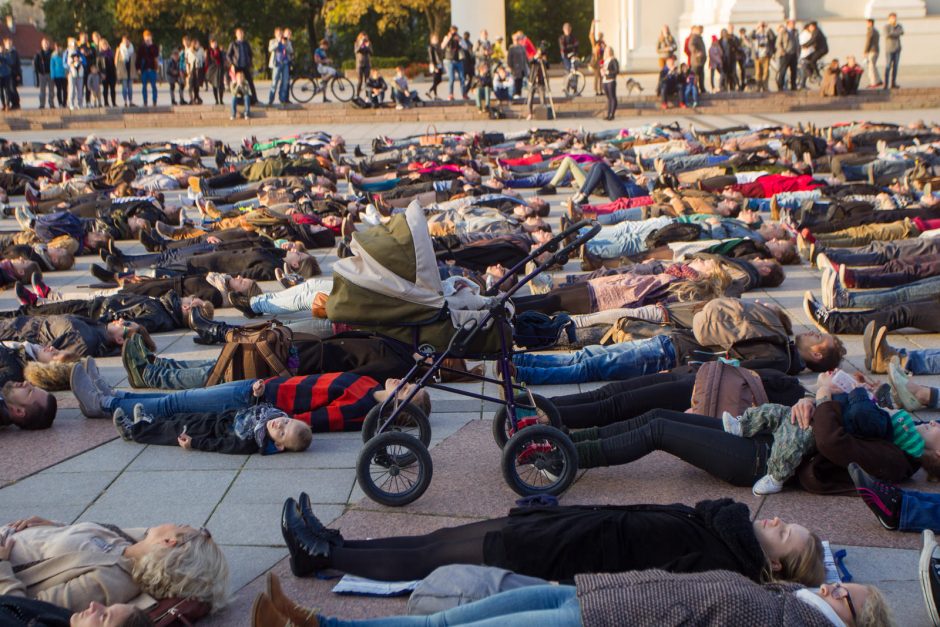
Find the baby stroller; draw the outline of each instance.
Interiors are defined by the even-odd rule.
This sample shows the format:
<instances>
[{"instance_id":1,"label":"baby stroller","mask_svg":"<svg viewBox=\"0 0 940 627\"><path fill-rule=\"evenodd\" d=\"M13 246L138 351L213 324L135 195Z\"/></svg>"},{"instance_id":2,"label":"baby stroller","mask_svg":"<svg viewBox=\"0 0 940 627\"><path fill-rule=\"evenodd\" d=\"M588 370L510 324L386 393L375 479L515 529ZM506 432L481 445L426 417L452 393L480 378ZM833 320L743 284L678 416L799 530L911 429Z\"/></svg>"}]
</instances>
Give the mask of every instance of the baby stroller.
<instances>
[{"instance_id":1,"label":"baby stroller","mask_svg":"<svg viewBox=\"0 0 940 627\"><path fill-rule=\"evenodd\" d=\"M421 388L432 388L501 405L493 420L494 437L503 450L502 473L509 486L520 495L561 494L575 481L578 459L573 443L561 428L560 415L550 401L512 382L513 330L511 296L551 265L566 263L569 255L601 230L598 224L581 221L532 252L486 292L488 307L482 310L451 309L447 302L423 210L415 205L383 225L355 233L350 248L354 255L334 264L334 285L326 307L329 320L390 336L412 345L416 350L415 364L387 400L372 409L363 422L362 433L364 444L357 461L357 481L365 493L373 500L388 506L403 506L421 497L432 479L432 461L428 451L432 431L428 417L412 402ZM469 380L496 385L502 398L454 387L441 384L440 373L458 374ZM496 378L447 366L456 358L495 360ZM500 286L532 260L536 266L509 289L501 293ZM537 347L527 338L529 349L550 347L557 338Z\"/></svg>"}]
</instances>

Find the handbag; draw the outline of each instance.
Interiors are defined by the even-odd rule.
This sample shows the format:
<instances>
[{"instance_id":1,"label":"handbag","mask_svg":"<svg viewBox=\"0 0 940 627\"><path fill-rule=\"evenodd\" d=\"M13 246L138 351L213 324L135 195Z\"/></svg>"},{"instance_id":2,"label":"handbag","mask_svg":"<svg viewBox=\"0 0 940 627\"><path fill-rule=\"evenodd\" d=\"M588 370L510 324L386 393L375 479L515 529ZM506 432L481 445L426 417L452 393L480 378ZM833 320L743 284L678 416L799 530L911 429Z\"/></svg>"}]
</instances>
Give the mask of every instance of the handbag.
<instances>
[{"instance_id":1,"label":"handbag","mask_svg":"<svg viewBox=\"0 0 940 627\"><path fill-rule=\"evenodd\" d=\"M426 133L419 138L420 145L424 146L441 145L443 142L443 136L438 131L436 125L431 124L426 128ZM430 131L433 127L433 133Z\"/></svg>"},{"instance_id":2,"label":"handbag","mask_svg":"<svg viewBox=\"0 0 940 627\"><path fill-rule=\"evenodd\" d=\"M148 615L155 627L192 627L195 622L209 614L211 608L207 603L191 598L172 597L158 601L156 605L147 611Z\"/></svg>"}]
</instances>

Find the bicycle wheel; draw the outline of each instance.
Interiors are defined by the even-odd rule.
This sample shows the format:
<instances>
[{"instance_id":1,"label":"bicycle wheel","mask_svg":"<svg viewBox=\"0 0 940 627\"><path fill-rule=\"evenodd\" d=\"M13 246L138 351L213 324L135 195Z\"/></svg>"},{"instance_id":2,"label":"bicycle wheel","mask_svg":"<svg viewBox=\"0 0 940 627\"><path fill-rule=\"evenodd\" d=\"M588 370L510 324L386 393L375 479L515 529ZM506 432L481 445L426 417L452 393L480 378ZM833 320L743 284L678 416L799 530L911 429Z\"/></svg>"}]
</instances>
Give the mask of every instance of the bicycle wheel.
<instances>
[{"instance_id":1,"label":"bicycle wheel","mask_svg":"<svg viewBox=\"0 0 940 627\"><path fill-rule=\"evenodd\" d=\"M568 86L572 88L572 96L574 97L581 96L586 85L586 79L583 73L576 70L571 73L568 82Z\"/></svg>"},{"instance_id":2,"label":"bicycle wheel","mask_svg":"<svg viewBox=\"0 0 940 627\"><path fill-rule=\"evenodd\" d=\"M569 488L575 479L578 468L578 461L576 448L568 436L556 428L545 425L535 425L518 431L507 443L504 449L501 466L504 478L511 489L521 496L544 494L559 495Z\"/></svg>"},{"instance_id":3,"label":"bicycle wheel","mask_svg":"<svg viewBox=\"0 0 940 627\"><path fill-rule=\"evenodd\" d=\"M400 432L387 432L378 435L370 440L360 452L356 468L357 480L364 493L371 499L383 505L398 507L411 503L420 497L430 484L433 472L432 460L427 448L416 437ZM411 463L398 463L402 459L413 459Z\"/></svg>"},{"instance_id":4,"label":"bicycle wheel","mask_svg":"<svg viewBox=\"0 0 940 627\"><path fill-rule=\"evenodd\" d=\"M546 418L549 425L561 429L562 423L559 411L551 401L545 397L537 394L532 394L540 424L545 424ZM492 428L494 439L500 448L503 448L512 435L507 407L503 404L494 415ZM524 392L515 396L516 407L518 413L519 405L529 405L528 394Z\"/></svg>"},{"instance_id":5,"label":"bicycle wheel","mask_svg":"<svg viewBox=\"0 0 940 627\"><path fill-rule=\"evenodd\" d=\"M291 96L297 102L302 103L306 103L310 102L318 91L318 84L316 80L309 77L299 76L292 80L291 85Z\"/></svg>"},{"instance_id":6,"label":"bicycle wheel","mask_svg":"<svg viewBox=\"0 0 940 627\"><path fill-rule=\"evenodd\" d=\"M331 92L338 101L347 102L351 100L355 94L355 88L351 80L343 76L335 76L331 82Z\"/></svg>"}]
</instances>

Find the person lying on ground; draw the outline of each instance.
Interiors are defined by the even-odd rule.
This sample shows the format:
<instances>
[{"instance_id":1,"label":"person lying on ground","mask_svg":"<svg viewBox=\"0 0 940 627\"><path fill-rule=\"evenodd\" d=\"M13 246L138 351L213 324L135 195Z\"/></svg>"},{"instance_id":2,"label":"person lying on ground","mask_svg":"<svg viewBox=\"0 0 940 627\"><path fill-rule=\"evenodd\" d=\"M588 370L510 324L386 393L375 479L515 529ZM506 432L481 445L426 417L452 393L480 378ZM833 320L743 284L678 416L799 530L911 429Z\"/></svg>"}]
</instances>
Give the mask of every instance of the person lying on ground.
<instances>
[{"instance_id":1,"label":"person lying on ground","mask_svg":"<svg viewBox=\"0 0 940 627\"><path fill-rule=\"evenodd\" d=\"M0 595L0 622L11 627L28 627L33 625L47 627L152 627L153 623L144 611L129 604L114 604L106 606L93 601L84 610L75 611L53 604L13 594Z\"/></svg>"}]
</instances>

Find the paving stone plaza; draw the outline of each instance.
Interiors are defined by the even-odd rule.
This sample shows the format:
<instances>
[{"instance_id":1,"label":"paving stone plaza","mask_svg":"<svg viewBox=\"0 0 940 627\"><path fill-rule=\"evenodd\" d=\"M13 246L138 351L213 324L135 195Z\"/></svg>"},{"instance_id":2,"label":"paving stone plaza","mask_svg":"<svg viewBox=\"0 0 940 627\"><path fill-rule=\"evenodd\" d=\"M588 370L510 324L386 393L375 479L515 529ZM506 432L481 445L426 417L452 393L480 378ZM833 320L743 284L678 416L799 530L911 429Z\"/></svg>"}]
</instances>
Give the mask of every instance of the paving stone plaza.
<instances>
[{"instance_id":1,"label":"paving stone plaza","mask_svg":"<svg viewBox=\"0 0 940 627\"><path fill-rule=\"evenodd\" d=\"M404 600L333 596L330 581L292 578L278 524L283 500L307 490L322 521L333 521L349 538L412 535L451 525L504 515L518 498L503 481L489 423L496 408L476 400L432 391L434 481L423 498L401 509L385 508L365 498L356 484L354 467L362 441L359 433L317 435L306 453L267 457L223 455L123 442L110 422L83 418L71 393L57 393L60 412L52 430L33 432L9 430L0 434L0 515L5 521L35 515L64 522L92 521L136 528L171 521L209 529L228 557L231 573L232 604L200 624L236 627L249 624L249 609L267 571L278 572L291 596L328 614L352 617L376 616L402 610ZM901 626L929 625L916 573L921 536L883 530L859 498L811 495L791 488L767 497L755 497L749 489L731 487L661 452L629 465L584 471L561 500L563 504L693 503L704 498L732 497L748 504L756 518L780 516L804 524L847 553L845 564L857 582L876 584L884 591ZM836 111L749 115L699 115L681 120L704 130L740 124L754 125L812 123L818 126L861 118L896 123L940 120L939 108L870 112ZM745 298L777 302L803 330L810 326L800 307L804 290L819 292L820 272L805 264L789 267L782 287L746 293ZM161 140L203 134L238 146L249 129L230 126L198 129L146 128L95 132L103 137ZM375 135L397 137L424 132L427 123L337 125L323 129L343 136L350 151L357 144L367 151ZM154 335L159 354L179 359L215 359L220 348L195 345L191 330ZM88 270L97 257L80 257L73 270L46 275L52 287L86 291L94 280ZM649 123L654 117L632 119L625 114L610 124L592 117L540 123L561 128L582 126L589 131ZM522 130L535 124L521 120L444 122L435 123L440 130ZM119 356L97 360L104 378L115 387L130 389ZM940 348L940 334L892 333L893 341L902 346ZM844 336L847 349L846 370L863 370L862 336ZM535 391L546 396L596 388L602 384L536 386ZM16 141L53 139L64 131L6 132L5 138ZM259 139L306 130L286 125L250 128ZM551 223L556 230L566 196L546 196L552 206ZM325 275L330 275L336 252L320 250L318 256ZM920 473L905 487L940 492ZM13 290L0 293L0 308L7 311L18 306ZM246 321L232 308L215 312L218 319L239 323ZM138 242L119 242L120 249L133 254L145 252ZM0 219L0 230L17 229L15 221ZM940 386L940 377L919 377L918 382ZM185 193L169 193L167 201L185 200ZM564 272L579 272L578 261L571 261ZM264 291L280 289L279 283L262 283ZM68 129L67 135L82 136L82 130ZM302 318L310 314L294 314L280 319ZM190 205L186 214L199 217Z\"/></svg>"}]
</instances>

